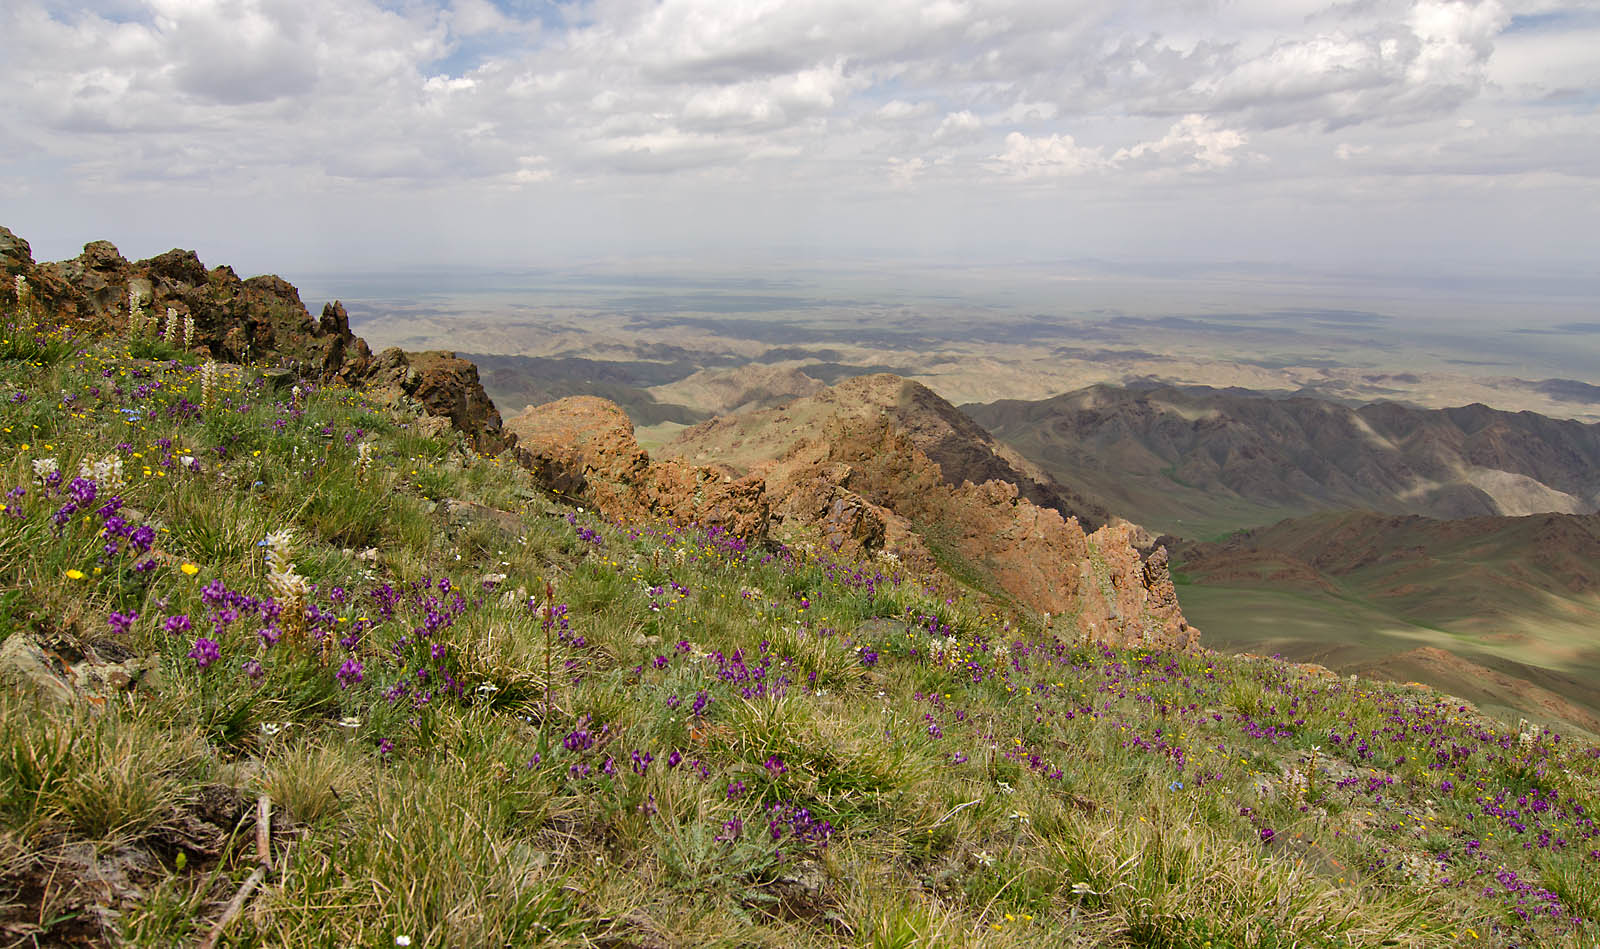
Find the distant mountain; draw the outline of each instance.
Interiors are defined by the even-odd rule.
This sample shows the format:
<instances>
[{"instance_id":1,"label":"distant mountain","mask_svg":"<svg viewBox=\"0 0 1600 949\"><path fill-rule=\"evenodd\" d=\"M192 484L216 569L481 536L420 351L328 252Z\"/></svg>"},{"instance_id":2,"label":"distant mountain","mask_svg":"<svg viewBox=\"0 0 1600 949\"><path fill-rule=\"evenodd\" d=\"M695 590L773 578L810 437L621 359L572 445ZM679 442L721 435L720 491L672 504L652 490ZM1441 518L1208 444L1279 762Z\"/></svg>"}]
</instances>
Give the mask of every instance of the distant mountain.
<instances>
[{"instance_id":1,"label":"distant mountain","mask_svg":"<svg viewBox=\"0 0 1600 949\"><path fill-rule=\"evenodd\" d=\"M773 407L798 397L814 395L826 388L826 384L798 369L753 363L736 368L713 368L701 370L686 378L654 388L650 393L660 402L684 405L706 413L735 413Z\"/></svg>"},{"instance_id":2,"label":"distant mountain","mask_svg":"<svg viewBox=\"0 0 1600 949\"><path fill-rule=\"evenodd\" d=\"M485 388L497 406L509 415L531 405L539 405L569 396L587 395L604 398L619 404L637 425L652 425L664 422L691 424L703 420L711 414L680 404L659 401L647 388L679 381L695 373L698 367L686 361L604 360L573 356L538 357L469 353L464 355L480 367Z\"/></svg>"},{"instance_id":3,"label":"distant mountain","mask_svg":"<svg viewBox=\"0 0 1600 949\"><path fill-rule=\"evenodd\" d=\"M1180 599L1192 620L1207 627L1209 643L1219 648L1275 652L1341 669L1399 679L1425 679L1486 706L1557 718L1600 733L1600 514L1473 517L1453 520L1346 512L1293 519L1238 533L1220 542L1176 542L1173 552L1181 580Z\"/></svg>"},{"instance_id":4,"label":"distant mountain","mask_svg":"<svg viewBox=\"0 0 1600 949\"><path fill-rule=\"evenodd\" d=\"M1055 481L1046 471L1000 441L926 386L889 373L854 377L832 387L773 408L714 418L681 432L660 453L698 464L721 464L743 471L779 459L801 441L817 437L826 427L885 421L909 438L912 444L940 467L943 482L956 487L966 480L978 485L994 479L1016 484L1020 496L1038 505L1078 519L1091 531L1113 519L1106 509Z\"/></svg>"},{"instance_id":5,"label":"distant mountain","mask_svg":"<svg viewBox=\"0 0 1600 949\"><path fill-rule=\"evenodd\" d=\"M1164 531L1194 537L1322 510L1359 509L1447 518L1553 512L1582 514L1600 510L1600 425L1553 419L1529 412L1508 413L1479 404L1432 411L1393 403L1353 406L1307 397L1269 397L1243 390L1200 387L1125 388L1101 384L1036 402L1009 401L963 406L964 413L1053 476L1122 515Z\"/></svg>"}]
</instances>

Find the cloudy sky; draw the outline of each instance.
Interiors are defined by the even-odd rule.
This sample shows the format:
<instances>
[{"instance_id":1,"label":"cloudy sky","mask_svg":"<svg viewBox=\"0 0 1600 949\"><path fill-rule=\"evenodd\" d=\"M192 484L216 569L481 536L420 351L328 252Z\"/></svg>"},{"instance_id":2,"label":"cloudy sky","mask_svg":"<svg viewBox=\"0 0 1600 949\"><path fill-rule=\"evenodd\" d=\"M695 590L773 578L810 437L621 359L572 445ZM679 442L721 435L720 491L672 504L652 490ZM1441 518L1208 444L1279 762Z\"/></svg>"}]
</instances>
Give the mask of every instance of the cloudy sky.
<instances>
[{"instance_id":1,"label":"cloudy sky","mask_svg":"<svg viewBox=\"0 0 1600 949\"><path fill-rule=\"evenodd\" d=\"M1594 274L1600 241L1600 0L592 0L394 0L7 0L0 17L0 221L32 241L40 258L70 257L85 240L106 236L134 257L181 245L246 271L486 262L533 265L586 258L668 257L698 263L886 258L1013 262L1092 258L1143 267L1221 262L1327 271L1506 275Z\"/></svg>"}]
</instances>

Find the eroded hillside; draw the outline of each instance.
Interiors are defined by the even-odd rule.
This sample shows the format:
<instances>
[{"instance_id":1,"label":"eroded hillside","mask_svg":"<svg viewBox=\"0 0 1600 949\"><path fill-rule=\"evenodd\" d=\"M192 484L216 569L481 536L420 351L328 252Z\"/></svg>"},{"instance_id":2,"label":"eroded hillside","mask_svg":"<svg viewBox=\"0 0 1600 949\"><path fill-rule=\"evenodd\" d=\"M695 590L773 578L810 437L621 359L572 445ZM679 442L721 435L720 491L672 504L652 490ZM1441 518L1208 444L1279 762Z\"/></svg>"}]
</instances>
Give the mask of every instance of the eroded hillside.
<instances>
[{"instance_id":1,"label":"eroded hillside","mask_svg":"<svg viewBox=\"0 0 1600 949\"><path fill-rule=\"evenodd\" d=\"M1038 402L1005 402L964 406L964 412L1064 483L1075 486L1128 517L1168 533L1197 538L1320 510L1353 509L1444 517L1592 512L1600 508L1600 425L1553 419L1527 412L1501 412L1479 404L1440 410L1418 409L1390 402L1351 406L1319 399L1269 397L1241 390L1094 386Z\"/></svg>"}]
</instances>

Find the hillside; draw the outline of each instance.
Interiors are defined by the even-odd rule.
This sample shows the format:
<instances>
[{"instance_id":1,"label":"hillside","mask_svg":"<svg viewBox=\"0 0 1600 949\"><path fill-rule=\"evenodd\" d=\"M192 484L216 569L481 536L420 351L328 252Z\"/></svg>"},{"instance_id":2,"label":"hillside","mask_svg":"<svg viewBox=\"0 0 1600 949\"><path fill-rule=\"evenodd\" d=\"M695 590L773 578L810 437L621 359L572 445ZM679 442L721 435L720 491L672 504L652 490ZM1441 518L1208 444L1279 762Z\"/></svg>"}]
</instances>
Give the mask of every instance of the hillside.
<instances>
[{"instance_id":1,"label":"hillside","mask_svg":"<svg viewBox=\"0 0 1600 949\"><path fill-rule=\"evenodd\" d=\"M769 540L850 559L902 566L924 577L931 590L972 594L984 605L1041 615L1061 633L1100 642L1184 645L1197 637L1180 612L1167 570L1165 550L1141 557L1128 526L1108 526L1087 534L1077 520L1023 498L1014 484L997 480L951 484L909 433L891 418L860 417L813 418L814 429L788 446L780 459L743 472L724 464L701 465L676 457L653 458L639 444L621 407L594 397L574 397L525 410L507 423L521 463L547 484L614 517L663 519L712 527L744 539Z\"/></svg>"},{"instance_id":2,"label":"hillside","mask_svg":"<svg viewBox=\"0 0 1600 949\"><path fill-rule=\"evenodd\" d=\"M1275 398L1240 390L1095 386L1034 403L1010 401L962 407L970 417L1063 483L1156 530L1188 537L1201 537L1322 510L1357 509L1448 518L1498 514L1587 513L1600 509L1600 425L1546 418L1530 412L1507 413L1476 405L1432 411L1391 403L1351 406L1312 398Z\"/></svg>"},{"instance_id":3,"label":"hillside","mask_svg":"<svg viewBox=\"0 0 1600 949\"><path fill-rule=\"evenodd\" d=\"M38 268L11 254L0 294L0 469L8 487L0 513L0 935L13 946L470 946L1121 947L1594 946L1600 914L1600 747L1537 723L1511 726L1436 691L1335 676L1322 667L1213 653L1190 641L1122 644L1046 626L1042 617L870 544L784 543L769 527L802 486L891 502L914 528L962 511L979 533L1024 522L1048 533L1072 522L993 483L950 486L914 436L881 417L829 425L841 440L801 440L786 453L775 481L644 453L618 407L594 397L535 407L490 431L466 371L440 354L345 378L316 362L255 347L248 363L215 358L230 328L191 283L206 338L169 340L108 307L86 320L33 294ZM1121 566L1094 554L1069 564L1117 610L1146 573L1127 544ZM1019 561L1051 556L1027 530L1008 540ZM311 318L285 309L293 347Z\"/></svg>"},{"instance_id":4,"label":"hillside","mask_svg":"<svg viewBox=\"0 0 1600 949\"><path fill-rule=\"evenodd\" d=\"M661 449L661 454L703 464L715 462L744 472L778 461L799 444L829 428L877 424L882 419L904 433L920 451L940 467L943 482L953 485L1001 480L1017 485L1019 494L1041 507L1054 509L1066 517L1076 517L1092 530L1112 519L1106 510L1054 482L1048 474L976 424L926 386L888 373L854 377L834 386L772 408L719 417L684 431Z\"/></svg>"},{"instance_id":5,"label":"hillside","mask_svg":"<svg viewBox=\"0 0 1600 949\"><path fill-rule=\"evenodd\" d=\"M1600 515L1545 514L1520 517L1479 517L1450 520L1346 512L1302 518L1237 533L1220 542L1176 543L1173 554L1186 583L1180 594L1187 611L1220 627L1211 641L1220 648L1274 652L1348 671L1433 682L1500 712L1556 718L1600 734L1600 559Z\"/></svg>"}]
</instances>

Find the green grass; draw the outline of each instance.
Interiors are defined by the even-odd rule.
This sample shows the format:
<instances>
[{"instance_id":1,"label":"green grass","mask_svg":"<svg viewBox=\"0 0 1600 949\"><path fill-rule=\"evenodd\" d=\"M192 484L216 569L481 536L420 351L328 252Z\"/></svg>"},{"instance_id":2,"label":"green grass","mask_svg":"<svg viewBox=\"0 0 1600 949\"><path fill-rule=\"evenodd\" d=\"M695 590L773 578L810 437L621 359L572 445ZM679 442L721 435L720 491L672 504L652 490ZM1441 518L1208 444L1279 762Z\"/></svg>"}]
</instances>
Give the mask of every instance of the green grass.
<instances>
[{"instance_id":1,"label":"green grass","mask_svg":"<svg viewBox=\"0 0 1600 949\"><path fill-rule=\"evenodd\" d=\"M198 942L254 866L253 821L208 805L221 793L275 804L274 870L226 935L227 945L498 945L1327 947L1593 944L1594 925L1520 919L1504 892L1483 895L1486 867L1509 866L1586 919L1597 907L1583 826L1564 803L1538 820L1573 846L1539 849L1474 803L1478 795L1559 791L1563 802L1600 805L1596 763L1575 743L1502 741L1503 729L1411 689L1362 688L1288 664L1215 655L1106 650L1036 636L1028 619L905 579L868 591L827 560L774 546L741 548L693 529L611 521L550 504L522 470L464 452L457 439L423 440L356 392L324 388L291 411L264 392L248 370L229 374L217 401L190 416L168 410L200 398L193 365L153 364L104 347L49 368L0 357L0 385L35 397L0 405L0 478L28 490L0 520L0 609L8 627L69 655L140 656L157 670L134 687L63 708L9 683L0 692L0 922L82 926L97 941L156 947ZM120 498L153 526L152 549L133 555L93 504L52 522L67 496L35 482L32 461L53 456L68 474L110 452L125 458ZM316 585L304 635L271 611L262 536L288 528L297 572ZM107 890L61 860L82 848L126 863L127 883ZM1459 884L1416 883L1407 868L1441 850ZM510 511L506 522L461 520L445 497ZM1471 749L1443 771L1427 767L1437 734ZM1228 635L1221 613L1197 620L1214 642ZM86 914L97 900L121 915L103 927ZM89 394L102 378L122 379L123 396ZM200 638L216 642L218 660L202 667ZM362 441L373 446L368 470L354 465ZM139 615L115 632L110 614Z\"/></svg>"}]
</instances>

